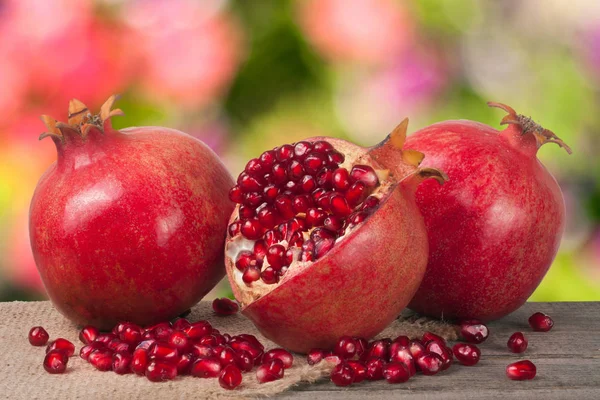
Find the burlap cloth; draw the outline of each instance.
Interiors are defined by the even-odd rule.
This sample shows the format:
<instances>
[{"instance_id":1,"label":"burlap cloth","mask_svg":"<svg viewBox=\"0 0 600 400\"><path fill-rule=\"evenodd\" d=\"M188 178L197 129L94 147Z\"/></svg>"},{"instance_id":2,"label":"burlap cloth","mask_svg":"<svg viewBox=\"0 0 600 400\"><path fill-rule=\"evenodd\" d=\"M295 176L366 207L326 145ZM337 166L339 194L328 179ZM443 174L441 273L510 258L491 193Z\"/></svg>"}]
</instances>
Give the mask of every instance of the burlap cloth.
<instances>
[{"instance_id":1,"label":"burlap cloth","mask_svg":"<svg viewBox=\"0 0 600 400\"><path fill-rule=\"evenodd\" d=\"M274 396L295 385L327 378L332 366L325 362L309 367L304 356L296 355L293 367L285 371L285 379L265 384L258 384L254 371L244 374L242 384L236 391L228 391L221 388L217 379L202 379L185 376L169 382L153 383L142 377L134 375L118 375L114 373L98 371L77 356L82 343L78 339L78 329L54 309L50 302L12 302L0 304L0 398L15 399L69 399L74 398L97 399L164 399L214 398L218 399ZM51 375L44 371L42 364L46 347L32 347L26 338L30 327L42 325L50 333L50 339L62 337L72 341L76 346L76 355L70 359L67 372L61 375ZM231 334L248 333L255 334L268 350L277 346L259 334L250 321L239 314L227 317L218 317L213 313L209 302L203 301L193 308L192 312L187 318L191 321L205 319L222 332ZM457 338L453 326L408 315L404 315L389 326L379 337L393 337L403 334L412 337L420 337L424 331L428 330L452 340Z\"/></svg>"}]
</instances>

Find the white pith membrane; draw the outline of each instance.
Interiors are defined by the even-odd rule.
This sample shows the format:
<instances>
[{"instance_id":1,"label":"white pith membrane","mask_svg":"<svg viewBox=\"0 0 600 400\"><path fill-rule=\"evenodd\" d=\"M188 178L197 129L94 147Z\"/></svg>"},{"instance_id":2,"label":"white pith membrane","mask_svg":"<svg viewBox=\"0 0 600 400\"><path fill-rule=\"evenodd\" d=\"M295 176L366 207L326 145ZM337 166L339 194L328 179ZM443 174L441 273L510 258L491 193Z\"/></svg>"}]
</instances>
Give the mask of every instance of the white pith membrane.
<instances>
[{"instance_id":1,"label":"white pith membrane","mask_svg":"<svg viewBox=\"0 0 600 400\"><path fill-rule=\"evenodd\" d=\"M293 260L277 283L265 283L261 278L247 285L242 279L243 273L234 264L243 250L253 252L256 241L245 238L241 233L232 238L228 233L225 252L227 267L230 271L231 282L238 288L236 297L240 304L244 307L275 289L279 286L311 265L327 257L328 253L314 261L301 261L298 256L302 250L298 247L291 247L295 250ZM378 165L364 149L348 142L336 140L333 144L334 149L345 155L345 160L338 166L350 171L354 165L368 165L373 168L379 179L379 183L372 191L369 196L377 197L380 201L390 193L391 187L397 183L396 179L391 180L389 170L378 168ZM336 238L334 248L367 221L380 205L379 203L374 210L369 212L365 220L356 225L348 224L344 229L344 234ZM239 220L239 203L235 209L229 224ZM310 234L316 227L312 227L302 234L305 241L310 238ZM270 265L266 256L260 269L262 273ZM288 244L285 239L279 242L288 250ZM358 210L365 200L353 209Z\"/></svg>"}]
</instances>

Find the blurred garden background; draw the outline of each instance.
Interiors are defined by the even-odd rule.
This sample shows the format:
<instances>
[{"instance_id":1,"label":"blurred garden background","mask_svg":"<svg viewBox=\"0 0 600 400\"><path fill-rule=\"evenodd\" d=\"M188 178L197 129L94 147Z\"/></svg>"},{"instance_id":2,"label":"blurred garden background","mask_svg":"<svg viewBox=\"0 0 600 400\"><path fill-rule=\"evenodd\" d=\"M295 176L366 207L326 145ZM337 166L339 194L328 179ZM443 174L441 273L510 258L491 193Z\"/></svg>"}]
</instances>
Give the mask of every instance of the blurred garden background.
<instances>
[{"instance_id":1,"label":"blurred garden background","mask_svg":"<svg viewBox=\"0 0 600 400\"><path fill-rule=\"evenodd\" d=\"M532 301L600 300L600 2L596 0L451 0L231 0L0 0L0 259L0 301L46 298L30 250L27 226L29 202L38 179L55 158L53 141L37 141L44 128L38 116L44 113L66 121L68 100L77 97L95 111L114 92L122 95L118 105L127 115L114 119L114 126L162 125L180 129L206 142L224 159L232 174L238 175L248 159L273 146L317 135L344 137L363 144L375 144L406 116L410 118L409 132L443 119L476 119L498 128L503 113L484 104L490 100L506 103L555 132L575 150L571 157L554 145L543 146L538 157L558 179L566 197L568 224L559 255ZM217 290L224 294L229 290L224 282Z\"/></svg>"}]
</instances>

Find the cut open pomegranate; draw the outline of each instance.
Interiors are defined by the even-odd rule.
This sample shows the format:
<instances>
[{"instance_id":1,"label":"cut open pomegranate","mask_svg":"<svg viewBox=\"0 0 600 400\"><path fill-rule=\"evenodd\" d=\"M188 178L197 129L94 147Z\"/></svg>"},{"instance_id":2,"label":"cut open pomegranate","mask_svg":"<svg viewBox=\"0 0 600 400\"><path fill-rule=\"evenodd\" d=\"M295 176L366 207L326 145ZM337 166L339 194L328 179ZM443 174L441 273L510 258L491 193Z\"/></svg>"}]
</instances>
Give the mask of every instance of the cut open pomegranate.
<instances>
[{"instance_id":1,"label":"cut open pomegranate","mask_svg":"<svg viewBox=\"0 0 600 400\"><path fill-rule=\"evenodd\" d=\"M380 332L409 302L424 273L427 256L427 242L423 219L417 210L414 195L418 184L429 177L444 182L445 175L438 170L417 168L424 154L401 150L406 137L407 119L379 145L366 149L344 140L321 137L284 145L268 151L249 161L230 192L230 199L238 204L230 220L225 250L227 272L235 296L242 307L242 312L251 319L263 334L280 345L294 351L305 353L312 348L331 348L341 335L369 338ZM375 306L379 309L377 313L363 312Z\"/></svg>"}]
</instances>

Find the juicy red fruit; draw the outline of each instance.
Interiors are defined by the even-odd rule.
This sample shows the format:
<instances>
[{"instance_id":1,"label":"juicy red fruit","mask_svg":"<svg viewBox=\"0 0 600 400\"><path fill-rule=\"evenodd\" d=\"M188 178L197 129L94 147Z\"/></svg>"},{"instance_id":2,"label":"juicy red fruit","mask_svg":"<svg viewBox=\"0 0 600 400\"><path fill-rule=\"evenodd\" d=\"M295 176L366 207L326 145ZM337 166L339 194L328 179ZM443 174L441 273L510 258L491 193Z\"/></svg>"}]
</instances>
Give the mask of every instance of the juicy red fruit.
<instances>
[{"instance_id":1,"label":"juicy red fruit","mask_svg":"<svg viewBox=\"0 0 600 400\"><path fill-rule=\"evenodd\" d=\"M471 366L476 365L479 361L481 354L480 349L475 345L462 343L458 343L453 346L453 353L457 360L463 365L467 366Z\"/></svg>"},{"instance_id":2,"label":"juicy red fruit","mask_svg":"<svg viewBox=\"0 0 600 400\"><path fill-rule=\"evenodd\" d=\"M257 368L256 376L259 383L265 383L277 380L282 379L284 375L284 365L282 361L278 359L273 359L271 362L264 363Z\"/></svg>"},{"instance_id":3,"label":"juicy red fruit","mask_svg":"<svg viewBox=\"0 0 600 400\"><path fill-rule=\"evenodd\" d=\"M337 386L350 386L354 381L354 374L355 376L354 370L347 362L343 362L336 365L333 369L330 374L330 378L333 383Z\"/></svg>"},{"instance_id":4,"label":"juicy red fruit","mask_svg":"<svg viewBox=\"0 0 600 400\"><path fill-rule=\"evenodd\" d=\"M408 307L422 314L438 318L457 319L476 318L485 321L501 318L523 305L542 280L557 253L565 225L565 204L560 188L555 179L537 158L538 149L546 143L556 143L570 153L568 146L553 133L507 106L495 103L487 103L508 112L501 123L508 126L501 131L477 122L464 120L446 121L434 124L408 136L406 147L427 154L421 166L439 168L448 173L449 181L442 189L427 184L421 185L417 191L417 202L426 222L429 239L429 257L427 271L419 289Z\"/></svg>"},{"instance_id":5,"label":"juicy red fruit","mask_svg":"<svg viewBox=\"0 0 600 400\"><path fill-rule=\"evenodd\" d=\"M102 329L111 327L120 321L129 321L143 325L171 319L186 311L208 293L224 275L222 250L228 218L234 208L227 195L234 182L224 165L210 148L192 136L170 129L158 127L137 127L120 130L113 129L110 120L112 116L121 114L120 110L110 110L115 100L114 95L102 107L99 115L93 115L80 101L72 100L69 106L69 119L67 123L59 123L47 116L42 117L49 130L40 137L51 137L57 148L57 160L46 172L38 183L31 203L29 224L32 249L39 272L49 296L58 310L80 326L90 324ZM163 288L178 288L176 295Z\"/></svg>"},{"instance_id":6,"label":"juicy red fruit","mask_svg":"<svg viewBox=\"0 0 600 400\"><path fill-rule=\"evenodd\" d=\"M177 375L177 369L175 365L168 363L160 361L151 361L146 368L145 375L149 381L158 382L165 381L174 379Z\"/></svg>"},{"instance_id":7,"label":"juicy red fruit","mask_svg":"<svg viewBox=\"0 0 600 400\"><path fill-rule=\"evenodd\" d=\"M463 338L467 341L471 343L479 344L485 341L489 335L489 330L485 324L478 320L469 320L461 322L460 327L460 333Z\"/></svg>"},{"instance_id":8,"label":"juicy red fruit","mask_svg":"<svg viewBox=\"0 0 600 400\"><path fill-rule=\"evenodd\" d=\"M49 335L47 331L41 326L37 326L31 328L28 335L28 339L31 345L36 346L42 346L46 345L49 339Z\"/></svg>"},{"instance_id":9,"label":"juicy red fruit","mask_svg":"<svg viewBox=\"0 0 600 400\"><path fill-rule=\"evenodd\" d=\"M237 303L227 298L218 298L213 301L212 306L214 312L218 315L223 316L227 316L232 315L238 312L239 308Z\"/></svg>"},{"instance_id":10,"label":"juicy red fruit","mask_svg":"<svg viewBox=\"0 0 600 400\"><path fill-rule=\"evenodd\" d=\"M233 365L229 365L224 368L219 376L219 383L221 387L228 390L232 390L236 388L241 384L242 380L242 374L240 370L237 366Z\"/></svg>"},{"instance_id":11,"label":"juicy red fruit","mask_svg":"<svg viewBox=\"0 0 600 400\"><path fill-rule=\"evenodd\" d=\"M54 350L47 353L44 359L43 364L44 368L48 373L55 374L60 374L64 373L67 367L68 361L68 357L63 351L59 350Z\"/></svg>"},{"instance_id":12,"label":"juicy red fruit","mask_svg":"<svg viewBox=\"0 0 600 400\"><path fill-rule=\"evenodd\" d=\"M528 342L526 338L522 332L514 332L510 337L507 343L507 347L514 353L521 353L526 350L528 346Z\"/></svg>"},{"instance_id":13,"label":"juicy red fruit","mask_svg":"<svg viewBox=\"0 0 600 400\"><path fill-rule=\"evenodd\" d=\"M409 380L411 376L405 364L398 362L390 362L384 367L383 372L384 377L388 383L401 383L405 382Z\"/></svg>"},{"instance_id":14,"label":"juicy red fruit","mask_svg":"<svg viewBox=\"0 0 600 400\"><path fill-rule=\"evenodd\" d=\"M416 360L416 364L424 375L434 375L441 371L444 363L442 357L435 353L430 352L426 352L420 356Z\"/></svg>"},{"instance_id":15,"label":"juicy red fruit","mask_svg":"<svg viewBox=\"0 0 600 400\"><path fill-rule=\"evenodd\" d=\"M283 364L285 369L292 367L293 363L293 357L291 353L284 349L280 348L276 348L268 351L263 355L263 363L269 362L275 359L279 359Z\"/></svg>"},{"instance_id":16,"label":"juicy red fruit","mask_svg":"<svg viewBox=\"0 0 600 400\"><path fill-rule=\"evenodd\" d=\"M46 353L47 353L53 350L60 350L64 352L69 358L74 354L75 348L74 344L67 340L63 338L59 338L49 343L46 349Z\"/></svg>"},{"instance_id":17,"label":"juicy red fruit","mask_svg":"<svg viewBox=\"0 0 600 400\"><path fill-rule=\"evenodd\" d=\"M531 361L527 360L523 360L508 365L506 369L506 374L509 379L514 380L529 380L533 379L536 375L537 370L535 365Z\"/></svg>"},{"instance_id":18,"label":"juicy red fruit","mask_svg":"<svg viewBox=\"0 0 600 400\"><path fill-rule=\"evenodd\" d=\"M86 327L82 328L79 334L79 338L82 343L87 344L88 344L95 341L99 335L99 331L96 327L92 326L84 326Z\"/></svg>"},{"instance_id":19,"label":"juicy red fruit","mask_svg":"<svg viewBox=\"0 0 600 400\"><path fill-rule=\"evenodd\" d=\"M545 332L551 330L554 325L552 318L545 314L540 312L537 312L530 316L528 321L530 326L534 331Z\"/></svg>"}]
</instances>

